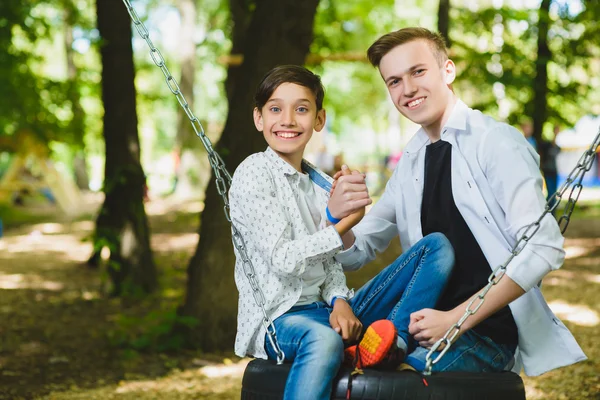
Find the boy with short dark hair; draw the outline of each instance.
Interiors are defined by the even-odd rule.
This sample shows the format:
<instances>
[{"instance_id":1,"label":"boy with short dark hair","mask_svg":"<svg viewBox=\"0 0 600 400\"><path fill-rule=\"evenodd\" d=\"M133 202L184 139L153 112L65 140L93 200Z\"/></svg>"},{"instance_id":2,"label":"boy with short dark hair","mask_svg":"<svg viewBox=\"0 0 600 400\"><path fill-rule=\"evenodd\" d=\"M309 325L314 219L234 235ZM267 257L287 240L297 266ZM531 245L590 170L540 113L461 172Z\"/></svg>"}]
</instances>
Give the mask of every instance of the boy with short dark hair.
<instances>
[{"instance_id":1,"label":"boy with short dark hair","mask_svg":"<svg viewBox=\"0 0 600 400\"><path fill-rule=\"evenodd\" d=\"M385 363L399 365L410 346L414 347L408 331L410 313L425 307L433 307L443 290L454 261L451 246L442 234L426 236L354 294L347 286L341 265L333 259L351 237L350 230L364 215L364 207L371 203L363 175L344 168L331 195L332 179L302 159L303 152L314 130L319 131L324 127L326 115L322 105L324 93L319 77L300 66L280 66L269 72L259 85L255 97L254 124L262 132L269 147L263 152L251 155L236 169L229 195L232 221L241 235L254 270L253 278L262 292L267 316L274 322L278 343L288 361L293 362L286 384L284 399L330 399L333 380L342 362L346 344L346 356L361 367ZM247 276L248 266L236 247L235 278L239 293L238 328L235 346L236 355L275 359L277 355L262 324L263 312L255 300L255 290ZM363 337L363 326L369 326Z\"/></svg>"},{"instance_id":2,"label":"boy with short dark hair","mask_svg":"<svg viewBox=\"0 0 600 400\"><path fill-rule=\"evenodd\" d=\"M434 309L428 308L412 313L409 331L420 346L409 352L406 362L418 370L424 370L428 351L465 313L468 304L488 283L492 270L508 260L513 246L530 225L540 217L545 207L537 154L518 130L469 108L456 97L451 86L456 76L455 65L448 57L444 41L440 35L423 28L405 28L382 36L368 49L368 59L379 71L394 104L400 113L421 127L408 144L381 198L368 214L353 230L348 249L335 256L348 271L359 268L385 249L394 237L399 236L403 248L409 248L426 235L436 232L443 233L453 245L456 263L447 287ZM523 363L527 375L538 375L554 368L571 364L586 358L567 328L553 314L543 298L538 284L547 273L560 267L564 259L563 240L556 221L548 214L541 222L537 232L518 255L509 263L504 276L488 292L480 308L463 322L458 338L444 356L433 367L433 371L500 371L511 368L517 347L516 372Z\"/></svg>"}]
</instances>

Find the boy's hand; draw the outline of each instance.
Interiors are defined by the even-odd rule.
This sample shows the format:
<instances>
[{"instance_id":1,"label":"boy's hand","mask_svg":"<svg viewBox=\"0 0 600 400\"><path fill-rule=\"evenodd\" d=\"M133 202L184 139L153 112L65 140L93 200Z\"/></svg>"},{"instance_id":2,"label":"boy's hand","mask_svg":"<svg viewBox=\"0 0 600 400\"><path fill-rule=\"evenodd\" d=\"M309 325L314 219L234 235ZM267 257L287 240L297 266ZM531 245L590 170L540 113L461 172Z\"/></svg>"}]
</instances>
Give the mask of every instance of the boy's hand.
<instances>
[{"instance_id":1,"label":"boy's hand","mask_svg":"<svg viewBox=\"0 0 600 400\"><path fill-rule=\"evenodd\" d=\"M341 171L335 174L335 180L331 190L331 195L328 204L329 211L334 218L342 219L372 203L365 181L365 176L357 171L352 172L345 164Z\"/></svg>"},{"instance_id":2,"label":"boy's hand","mask_svg":"<svg viewBox=\"0 0 600 400\"><path fill-rule=\"evenodd\" d=\"M329 319L331 327L342 336L343 340L348 343L353 343L358 341L362 333L362 324L354 314L349 304L343 299L337 299L334 304L333 310Z\"/></svg>"},{"instance_id":3,"label":"boy's hand","mask_svg":"<svg viewBox=\"0 0 600 400\"><path fill-rule=\"evenodd\" d=\"M410 314L409 332L419 344L419 346L429 349L440 339L444 336L448 329L459 320L460 316L456 317L452 311L440 311L432 309L424 309ZM443 343L437 350L442 350L446 345ZM464 332L460 332L458 337Z\"/></svg>"},{"instance_id":4,"label":"boy's hand","mask_svg":"<svg viewBox=\"0 0 600 400\"><path fill-rule=\"evenodd\" d=\"M343 173L347 171L346 170L345 168L335 173L333 177L333 181L332 186L330 192L330 197L332 196L335 190L339 178L345 174ZM352 170L351 174L356 175L362 175L366 180L366 174L360 172L360 171L356 170ZM346 167L345 165L342 167Z\"/></svg>"}]
</instances>

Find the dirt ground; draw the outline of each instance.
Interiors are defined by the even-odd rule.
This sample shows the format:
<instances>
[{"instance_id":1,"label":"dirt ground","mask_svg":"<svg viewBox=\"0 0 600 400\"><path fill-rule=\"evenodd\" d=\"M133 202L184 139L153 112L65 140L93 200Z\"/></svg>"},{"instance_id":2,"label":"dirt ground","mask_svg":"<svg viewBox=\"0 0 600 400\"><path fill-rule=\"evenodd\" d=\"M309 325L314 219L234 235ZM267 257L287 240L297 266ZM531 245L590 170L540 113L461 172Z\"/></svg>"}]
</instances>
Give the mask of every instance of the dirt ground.
<instances>
[{"instance_id":1,"label":"dirt ground","mask_svg":"<svg viewBox=\"0 0 600 400\"><path fill-rule=\"evenodd\" d=\"M175 351L138 350L119 341L123 328L158 310L168 313L180 304L185 286L185 269L197 242L198 212L202 209L199 203L174 206L162 203L148 204L153 234L152 243L161 276L161 290L151 299L135 303L105 297L106 277L102 271L88 269L82 265L91 252L91 244L85 240L93 230L93 221L61 222L59 218L45 217L45 222L27 223L7 228L0 244L0 399L239 399L242 373L247 362L229 354L206 354L181 350ZM524 377L528 399L600 399L600 207L591 207L586 212L578 213L570 225L566 240L567 260L563 268L550 274L544 281L543 291L553 310L571 330L590 360L534 378ZM357 287L392 258L399 247L389 249L382 259L361 272L349 274L349 286Z\"/></svg>"}]
</instances>

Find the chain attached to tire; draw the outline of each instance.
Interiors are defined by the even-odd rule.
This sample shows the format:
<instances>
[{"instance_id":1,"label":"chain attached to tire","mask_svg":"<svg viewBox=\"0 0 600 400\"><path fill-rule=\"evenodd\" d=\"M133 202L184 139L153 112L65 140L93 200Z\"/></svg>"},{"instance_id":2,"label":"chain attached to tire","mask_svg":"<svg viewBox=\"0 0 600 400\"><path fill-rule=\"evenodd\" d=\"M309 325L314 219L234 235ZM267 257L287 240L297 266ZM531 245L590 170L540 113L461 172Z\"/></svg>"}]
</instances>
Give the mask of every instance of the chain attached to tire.
<instances>
[{"instance_id":1,"label":"chain attached to tire","mask_svg":"<svg viewBox=\"0 0 600 400\"><path fill-rule=\"evenodd\" d=\"M285 356L278 343L274 323L266 312L264 295L258 284L254 268L246 252L246 247L242 236L231 220L229 203L227 193L231 185L232 179L221 157L213 148L211 141L205 134L204 128L199 120L194 114L180 89L179 85L168 69L161 53L154 45L149 36L149 32L131 4L130 0L122 0L126 7L133 23L140 36L145 40L150 50L150 55L156 66L160 68L164 76L168 87L175 96L189 119L195 132L202 142L208 154L210 164L216 179L216 186L224 204L224 211L227 221L231 223L233 243L243 262L243 271L251 286L254 298L263 314L262 324L266 331L270 343L277 355L277 364L283 364Z\"/></svg>"},{"instance_id":2,"label":"chain attached to tire","mask_svg":"<svg viewBox=\"0 0 600 400\"><path fill-rule=\"evenodd\" d=\"M463 324L470 316L475 314L484 303L486 295L493 286L498 284L504 275L508 265L522 250L529 241L537 232L544 217L556 210L564 194L571 185L575 183L571 189L567 203L558 222L562 234L566 231L570 218L583 187L582 182L585 173L590 170L595 156L600 145L600 128L593 142L580 158L577 164L557 191L548 199L544 211L538 219L526 227L523 233L511 250L511 254L505 262L494 269L488 278L488 283L480 293L469 302L463 315L458 322L451 326L442 338L433 345L426 357L426 365L423 372L426 376L431 374L432 367L445 355L458 335ZM434 352L438 350L443 343L445 346L434 360L432 357ZM476 301L478 302L476 306L472 308Z\"/></svg>"}]
</instances>

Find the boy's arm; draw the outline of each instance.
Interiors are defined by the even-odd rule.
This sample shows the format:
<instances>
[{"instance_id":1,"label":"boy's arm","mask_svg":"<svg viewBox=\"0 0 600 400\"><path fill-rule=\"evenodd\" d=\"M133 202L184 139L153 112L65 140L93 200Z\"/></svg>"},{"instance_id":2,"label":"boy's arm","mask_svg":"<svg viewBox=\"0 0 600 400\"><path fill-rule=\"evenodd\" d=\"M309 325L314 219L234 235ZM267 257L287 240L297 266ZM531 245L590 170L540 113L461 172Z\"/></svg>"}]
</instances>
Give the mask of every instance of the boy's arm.
<instances>
[{"instance_id":1,"label":"boy's arm","mask_svg":"<svg viewBox=\"0 0 600 400\"><path fill-rule=\"evenodd\" d=\"M409 332L419 344L422 347L431 348L436 341L442 338L448 329L453 325L457 323L464 314L470 301L478 295L482 290L460 305L449 311L440 311L432 309L425 309L412 313L410 317ZM498 283L492 287L486 295L483 303L476 313L468 317L464 322L461 327L458 337L474 327L487 318L524 294L526 292L509 277L505 275ZM478 298L469 309L474 310L480 302Z\"/></svg>"},{"instance_id":2,"label":"boy's arm","mask_svg":"<svg viewBox=\"0 0 600 400\"><path fill-rule=\"evenodd\" d=\"M241 164L235 172L229 194L232 219L236 225L243 227L243 231L248 232L243 236L247 246L251 247L267 261L274 272L281 274L299 276L304 272L309 262L322 262L331 257L342 248L342 244L339 235L334 226L328 227L313 234L299 239L292 239L291 223L286 209L288 205L282 204L280 199L276 196L277 191L268 170L261 164L254 159L250 159Z\"/></svg>"},{"instance_id":3,"label":"boy's arm","mask_svg":"<svg viewBox=\"0 0 600 400\"><path fill-rule=\"evenodd\" d=\"M546 200L542 192L543 182L539 168L539 157L520 132L504 123L487 133L477 154L485 175L498 203L505 213L504 229L513 239L512 246L527 230L528 226L538 220L545 209ZM522 250L507 266L506 274L526 292L535 286L551 271L561 268L565 253L563 248L564 240L557 222L549 212L540 223L539 229ZM492 265L493 270L498 266Z\"/></svg>"},{"instance_id":4,"label":"boy's arm","mask_svg":"<svg viewBox=\"0 0 600 400\"><path fill-rule=\"evenodd\" d=\"M519 131L506 125L502 125L487 134L478 153L481 165L498 202L504 211L508 233L517 241L527 229L529 225L540 217L545 208L545 201L542 191L542 180L538 166L538 157ZM540 228L518 255L507 266L506 273L497 285L493 286L485 297L485 301L479 310L465 321L460 332L462 334L521 296L540 282L547 273L560 267L564 261L563 238L556 222L550 213L540 222ZM448 312L427 309L421 310L411 315L410 333L418 340L429 347L443 336L447 330L462 317L470 300L479 294L480 290L468 300ZM494 270L498 265L490 265ZM480 303L476 301L474 306Z\"/></svg>"},{"instance_id":5,"label":"boy's arm","mask_svg":"<svg viewBox=\"0 0 600 400\"><path fill-rule=\"evenodd\" d=\"M396 208L399 201L400 203L400 194L397 185L398 179L397 174L398 168L388 182L385 190L382 196L365 216L360 223L353 228L350 232L342 237L345 250L335 255L335 259L342 264L344 271L350 271L357 270L375 258L377 253L383 252L389 245L390 241L399 234L396 223Z\"/></svg>"},{"instance_id":6,"label":"boy's arm","mask_svg":"<svg viewBox=\"0 0 600 400\"><path fill-rule=\"evenodd\" d=\"M346 300L350 298L353 293L347 288L346 279L340 264L331 259L323 264L325 269L326 277L324 284L322 286L322 296L325 301L333 307L330 317L330 324L334 330L340 334L344 340L350 343L357 341L362 333L362 324L359 319L355 316L350 306Z\"/></svg>"},{"instance_id":7,"label":"boy's arm","mask_svg":"<svg viewBox=\"0 0 600 400\"><path fill-rule=\"evenodd\" d=\"M352 293L348 289L346 283L346 278L340 264L332 258L323 263L326 278L321 288L322 292L321 294L324 300L333 307L336 297L348 299ZM335 224L338 232L342 238L347 237L352 234L350 229L358 223L365 216L365 207L362 208ZM345 165L341 172L341 176L348 176L352 173ZM328 215L325 226L332 225ZM368 197L368 193L365 185L364 189ZM356 319L352 312L350 316ZM339 190L338 194L343 191ZM358 173L356 170L354 173Z\"/></svg>"}]
</instances>

